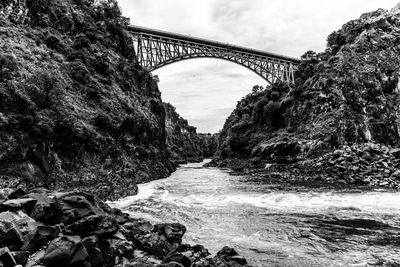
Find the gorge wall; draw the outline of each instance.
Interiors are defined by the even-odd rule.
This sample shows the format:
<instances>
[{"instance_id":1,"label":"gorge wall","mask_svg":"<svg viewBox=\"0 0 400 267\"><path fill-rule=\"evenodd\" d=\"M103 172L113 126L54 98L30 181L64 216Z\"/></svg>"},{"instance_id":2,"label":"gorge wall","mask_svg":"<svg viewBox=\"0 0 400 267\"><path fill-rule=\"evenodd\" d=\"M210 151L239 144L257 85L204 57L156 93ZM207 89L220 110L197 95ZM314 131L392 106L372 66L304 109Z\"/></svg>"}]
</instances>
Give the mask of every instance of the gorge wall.
<instances>
[{"instance_id":1,"label":"gorge wall","mask_svg":"<svg viewBox=\"0 0 400 267\"><path fill-rule=\"evenodd\" d=\"M134 194L137 188L135 183L168 176L174 169L166 144L165 113L156 82L136 63L134 51L129 35L125 30L130 21L122 16L116 1L68 0L32 0L20 1L8 0L0 2L0 165L1 187L16 185L21 177L26 184L51 188L62 188L95 189L98 196L112 198Z\"/></svg>"},{"instance_id":2,"label":"gorge wall","mask_svg":"<svg viewBox=\"0 0 400 267\"><path fill-rule=\"evenodd\" d=\"M168 148L171 154L172 159L176 163L199 162L203 160L204 158L213 156L217 148L217 139L216 135L206 134L201 134L197 133L196 128L188 124L188 121L181 117L176 111L175 107L168 103L163 103L166 114L166 121L167 143Z\"/></svg>"},{"instance_id":3,"label":"gorge wall","mask_svg":"<svg viewBox=\"0 0 400 267\"><path fill-rule=\"evenodd\" d=\"M381 9L363 15L358 19L348 22L339 30L334 32L328 37L326 50L318 54L311 51L304 54L295 76L295 84L290 86L278 83L266 88L254 87L252 92L238 102L236 108L226 121L219 139L219 146L217 158L220 164L237 165L243 166L259 162L275 162L286 163L315 158L340 148L371 142L393 147L399 145L399 99L400 87L399 83L400 51L400 11L398 6L389 11Z\"/></svg>"}]
</instances>

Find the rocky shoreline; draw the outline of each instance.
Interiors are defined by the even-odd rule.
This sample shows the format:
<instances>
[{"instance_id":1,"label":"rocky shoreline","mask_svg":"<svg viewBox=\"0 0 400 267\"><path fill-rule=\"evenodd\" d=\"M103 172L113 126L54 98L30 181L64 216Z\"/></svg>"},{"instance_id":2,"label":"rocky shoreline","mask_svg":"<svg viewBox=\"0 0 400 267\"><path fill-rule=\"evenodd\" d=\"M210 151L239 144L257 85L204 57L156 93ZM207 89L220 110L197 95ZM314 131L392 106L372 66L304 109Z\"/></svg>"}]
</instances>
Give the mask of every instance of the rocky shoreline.
<instances>
[{"instance_id":1,"label":"rocky shoreline","mask_svg":"<svg viewBox=\"0 0 400 267\"><path fill-rule=\"evenodd\" d=\"M225 167L230 168L237 172L264 177L266 179L271 179L290 183L314 186L363 186L373 188L387 188L400 189L400 149L373 143L366 143L349 146L342 146L341 148L314 158L309 158L298 161L294 163L279 163L273 162L259 158L241 158L215 159L204 166L208 167Z\"/></svg>"},{"instance_id":2,"label":"rocky shoreline","mask_svg":"<svg viewBox=\"0 0 400 267\"><path fill-rule=\"evenodd\" d=\"M47 266L51 267L74 266L103 266L146 267L157 266L162 267L219 266L223 267L248 266L246 259L238 255L234 248L224 247L214 257L201 245L182 244L182 238L186 231L186 227L178 223L166 223L153 225L142 219L134 218L118 209L112 208L89 193L81 192L51 192L42 188L36 188L27 193L20 189L0 189L0 262L2 267L27 266Z\"/></svg>"}]
</instances>

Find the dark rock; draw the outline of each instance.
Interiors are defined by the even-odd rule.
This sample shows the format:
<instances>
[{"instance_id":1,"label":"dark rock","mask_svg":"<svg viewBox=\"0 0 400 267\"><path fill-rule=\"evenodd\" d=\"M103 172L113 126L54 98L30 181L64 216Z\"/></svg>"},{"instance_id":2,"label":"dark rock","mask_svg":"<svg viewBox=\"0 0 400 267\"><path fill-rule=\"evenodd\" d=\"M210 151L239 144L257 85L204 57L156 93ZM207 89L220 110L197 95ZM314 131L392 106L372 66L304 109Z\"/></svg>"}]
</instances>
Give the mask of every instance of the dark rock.
<instances>
[{"instance_id":1,"label":"dark rock","mask_svg":"<svg viewBox=\"0 0 400 267\"><path fill-rule=\"evenodd\" d=\"M17 199L25 195L26 193L23 189L19 188L18 188L8 195L8 198L11 199Z\"/></svg>"},{"instance_id":2,"label":"dark rock","mask_svg":"<svg viewBox=\"0 0 400 267\"><path fill-rule=\"evenodd\" d=\"M17 264L10 251L7 247L2 247L4 248L0 248L0 263L1 263L3 267L13 267L17 265Z\"/></svg>"},{"instance_id":3,"label":"dark rock","mask_svg":"<svg viewBox=\"0 0 400 267\"><path fill-rule=\"evenodd\" d=\"M114 239L109 239L105 241L108 243L108 244L110 248L108 250L113 252L115 256L113 257L118 257L120 259L125 258L129 260L133 260L134 254L134 247L131 242L127 241L128 240ZM109 252L104 253L105 254Z\"/></svg>"},{"instance_id":4,"label":"dark rock","mask_svg":"<svg viewBox=\"0 0 400 267\"><path fill-rule=\"evenodd\" d=\"M154 227L153 231L156 232L161 235L164 235L169 243L173 244L174 243L181 244L183 235L184 235L186 231L186 227L184 225L177 223L173 223L169 224L160 224L154 225Z\"/></svg>"},{"instance_id":5,"label":"dark rock","mask_svg":"<svg viewBox=\"0 0 400 267\"><path fill-rule=\"evenodd\" d=\"M59 226L38 226L35 230L29 233L28 234L25 238L23 247L20 249L30 251L31 253L36 251L46 244L50 241L54 239L59 235L61 230Z\"/></svg>"},{"instance_id":6,"label":"dark rock","mask_svg":"<svg viewBox=\"0 0 400 267\"><path fill-rule=\"evenodd\" d=\"M23 242L23 237L18 227L15 223L8 221L0 221L0 246L6 246L13 250L17 250L22 246Z\"/></svg>"},{"instance_id":7,"label":"dark rock","mask_svg":"<svg viewBox=\"0 0 400 267\"><path fill-rule=\"evenodd\" d=\"M142 239L141 240L142 246L144 251L148 252L150 254L155 256L160 259L162 259L170 252L172 248L171 244L167 241L165 236L159 235L158 233L154 233L147 237L147 236Z\"/></svg>"},{"instance_id":8,"label":"dark rock","mask_svg":"<svg viewBox=\"0 0 400 267\"><path fill-rule=\"evenodd\" d=\"M89 236L91 237L87 237L82 240L82 243L86 250L89 256L89 260L91 265L91 267L96 267L103 266L103 260L101 251L99 247L98 246L98 238L95 236Z\"/></svg>"},{"instance_id":9,"label":"dark rock","mask_svg":"<svg viewBox=\"0 0 400 267\"><path fill-rule=\"evenodd\" d=\"M114 241L110 239L99 239L98 246L101 252L103 266L112 266L115 264L116 260L117 257L120 256L120 252Z\"/></svg>"},{"instance_id":10,"label":"dark rock","mask_svg":"<svg viewBox=\"0 0 400 267\"><path fill-rule=\"evenodd\" d=\"M81 238L78 236L62 236L51 241L45 252L44 259L43 257L43 262L46 266L51 267L57 267L68 266L73 258L75 251L79 251L80 255L81 255L82 246L81 242Z\"/></svg>"},{"instance_id":11,"label":"dark rock","mask_svg":"<svg viewBox=\"0 0 400 267\"><path fill-rule=\"evenodd\" d=\"M191 266L191 262L189 258L184 255L180 253L175 253L173 254L167 255L164 260L165 263L175 262L179 263L185 267L189 267Z\"/></svg>"},{"instance_id":12,"label":"dark rock","mask_svg":"<svg viewBox=\"0 0 400 267\"><path fill-rule=\"evenodd\" d=\"M145 237L143 237L149 234L150 234L153 228L153 225L147 221L141 220L136 220L123 224L123 227L121 227L122 232L125 237L130 241L132 241L135 246L140 249L144 249Z\"/></svg>"},{"instance_id":13,"label":"dark rock","mask_svg":"<svg viewBox=\"0 0 400 267\"><path fill-rule=\"evenodd\" d=\"M74 235L76 234L84 237L92 235L95 235L104 237L111 236L118 231L119 227L117 223L115 218L109 215L92 215L83 218L67 226L65 230L66 233Z\"/></svg>"},{"instance_id":14,"label":"dark rock","mask_svg":"<svg viewBox=\"0 0 400 267\"><path fill-rule=\"evenodd\" d=\"M21 199L11 199L7 201L2 203L0 206L0 211L14 211L23 210L28 214L30 214L34 208L37 202L37 200L36 199L28 198L23 198Z\"/></svg>"},{"instance_id":15,"label":"dark rock","mask_svg":"<svg viewBox=\"0 0 400 267\"><path fill-rule=\"evenodd\" d=\"M23 197L25 197L37 200L37 202L33 209L29 215L31 217L37 221L52 224L59 223L59 209L57 201L52 197L51 197L45 192L32 192Z\"/></svg>"},{"instance_id":16,"label":"dark rock","mask_svg":"<svg viewBox=\"0 0 400 267\"><path fill-rule=\"evenodd\" d=\"M24 266L27 264L30 255L29 251L12 251L11 254L14 258L17 264Z\"/></svg>"},{"instance_id":17,"label":"dark rock","mask_svg":"<svg viewBox=\"0 0 400 267\"><path fill-rule=\"evenodd\" d=\"M94 196L86 193L80 192L71 192L69 193L65 193L57 195L56 194L56 198L60 206L61 214L60 221L67 225L77 221L85 217L97 214L104 214L104 211L99 207L95 201Z\"/></svg>"},{"instance_id":18,"label":"dark rock","mask_svg":"<svg viewBox=\"0 0 400 267\"><path fill-rule=\"evenodd\" d=\"M242 256L236 255L238 256L234 256L230 258L230 260L235 262L241 265L245 265L247 264L247 260Z\"/></svg>"},{"instance_id":19,"label":"dark rock","mask_svg":"<svg viewBox=\"0 0 400 267\"><path fill-rule=\"evenodd\" d=\"M230 257L234 256L236 256L239 254L234 250L236 249L226 246L221 249L221 250L217 252L217 257L232 256Z\"/></svg>"},{"instance_id":20,"label":"dark rock","mask_svg":"<svg viewBox=\"0 0 400 267\"><path fill-rule=\"evenodd\" d=\"M239 255L238 254L233 248L225 246L218 252L215 258L215 261L219 267L219 263L225 264L227 266L243 266L247 264L247 262L245 258Z\"/></svg>"},{"instance_id":21,"label":"dark rock","mask_svg":"<svg viewBox=\"0 0 400 267\"><path fill-rule=\"evenodd\" d=\"M4 212L0 213L0 222L4 222L11 223L15 224L21 233L24 235L28 234L28 233L33 231L39 225L42 223L38 223L21 211L17 212L12 212L6 211L8 212Z\"/></svg>"},{"instance_id":22,"label":"dark rock","mask_svg":"<svg viewBox=\"0 0 400 267\"><path fill-rule=\"evenodd\" d=\"M68 265L69 266L78 266L87 267L91 266L91 261L88 253L85 247L81 243L77 245L77 246L71 260Z\"/></svg>"},{"instance_id":23,"label":"dark rock","mask_svg":"<svg viewBox=\"0 0 400 267\"><path fill-rule=\"evenodd\" d=\"M197 264L199 266L207 266L212 265L212 257L209 256L211 255L208 251L208 250L201 245L197 245L191 246L187 244L182 244L174 251L170 252L169 256L170 255L179 252L185 256L189 258L193 265Z\"/></svg>"}]
</instances>

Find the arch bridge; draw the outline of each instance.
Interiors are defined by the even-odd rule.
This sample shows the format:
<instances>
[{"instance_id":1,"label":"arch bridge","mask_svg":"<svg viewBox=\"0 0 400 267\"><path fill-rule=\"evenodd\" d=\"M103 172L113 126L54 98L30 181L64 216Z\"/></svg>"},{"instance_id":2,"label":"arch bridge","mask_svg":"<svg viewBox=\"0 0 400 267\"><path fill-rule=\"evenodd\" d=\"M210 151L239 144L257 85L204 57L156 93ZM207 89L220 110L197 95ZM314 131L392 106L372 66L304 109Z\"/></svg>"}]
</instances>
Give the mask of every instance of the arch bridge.
<instances>
[{"instance_id":1,"label":"arch bridge","mask_svg":"<svg viewBox=\"0 0 400 267\"><path fill-rule=\"evenodd\" d=\"M294 82L294 72L301 60L295 58L234 45L168 32L136 26L129 26L129 30L133 37L135 50L139 64L151 71L172 63L187 59L196 58L216 58L231 61L241 65L251 70L263 78L271 84L280 81L288 83Z\"/></svg>"}]
</instances>

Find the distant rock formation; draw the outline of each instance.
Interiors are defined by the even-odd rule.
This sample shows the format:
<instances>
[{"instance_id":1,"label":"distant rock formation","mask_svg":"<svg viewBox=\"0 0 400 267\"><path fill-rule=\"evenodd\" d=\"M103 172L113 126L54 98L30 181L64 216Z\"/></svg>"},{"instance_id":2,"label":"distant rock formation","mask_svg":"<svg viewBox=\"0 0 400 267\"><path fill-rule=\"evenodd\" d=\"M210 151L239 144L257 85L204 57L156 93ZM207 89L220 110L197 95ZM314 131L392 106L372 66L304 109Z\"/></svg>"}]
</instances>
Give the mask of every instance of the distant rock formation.
<instances>
[{"instance_id":1,"label":"distant rock formation","mask_svg":"<svg viewBox=\"0 0 400 267\"><path fill-rule=\"evenodd\" d=\"M400 66L400 17L399 6L389 11L381 9L363 15L358 19L348 22L339 30L329 35L325 52L317 54L311 51L304 54L295 76L295 84L290 86L278 82L262 91L258 88L238 102L237 107L227 119L219 138L219 148L217 154L219 160L230 159L253 159L253 162L292 163L300 160L316 158L339 148L372 142L393 147L400 145L400 86L399 82Z\"/></svg>"},{"instance_id":2,"label":"distant rock formation","mask_svg":"<svg viewBox=\"0 0 400 267\"><path fill-rule=\"evenodd\" d=\"M0 2L0 174L2 182L9 184L22 176L27 184L42 185L46 187L96 189L97 195L112 197L134 194L136 190L136 182L145 181L168 176L175 168L170 160L166 145L165 114L157 84L149 74L137 64L131 39L126 31L128 20L122 16L116 1L69 0L63 1L41 0L29 0L23 1L8 0Z\"/></svg>"},{"instance_id":3,"label":"distant rock formation","mask_svg":"<svg viewBox=\"0 0 400 267\"><path fill-rule=\"evenodd\" d=\"M177 113L175 108L169 103L163 103L166 114L166 121L167 143L168 148L174 161L179 164L189 162L201 162L204 158L213 156L217 147L217 140L216 135L206 134L198 134L195 127L189 125L188 122Z\"/></svg>"}]
</instances>

